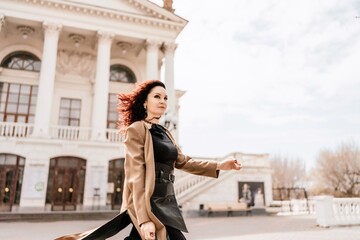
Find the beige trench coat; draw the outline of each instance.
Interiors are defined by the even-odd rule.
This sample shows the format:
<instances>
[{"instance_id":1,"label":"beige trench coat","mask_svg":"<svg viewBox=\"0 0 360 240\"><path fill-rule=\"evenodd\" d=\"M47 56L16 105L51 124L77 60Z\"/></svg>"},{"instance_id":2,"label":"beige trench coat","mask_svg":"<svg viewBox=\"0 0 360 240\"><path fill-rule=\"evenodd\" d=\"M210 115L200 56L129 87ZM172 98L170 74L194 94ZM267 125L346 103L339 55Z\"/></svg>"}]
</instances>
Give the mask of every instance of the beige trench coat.
<instances>
[{"instance_id":1,"label":"beige trench coat","mask_svg":"<svg viewBox=\"0 0 360 240\"><path fill-rule=\"evenodd\" d=\"M151 134L149 130L152 125L141 121L137 121L130 125L126 131L125 142L125 177L122 208L121 206L121 212L127 211L134 225L141 235L140 225L148 221L152 221L155 225L156 229L156 235L158 240L166 240L166 231L164 226L151 211L150 200L154 190L155 178L155 168L153 146ZM175 168L180 169L193 174L217 178L219 173L216 169L217 165L217 161L203 161L195 160L183 154L175 143L171 134L167 130L167 134L177 147L178 151L178 157L175 163Z\"/></svg>"}]
</instances>

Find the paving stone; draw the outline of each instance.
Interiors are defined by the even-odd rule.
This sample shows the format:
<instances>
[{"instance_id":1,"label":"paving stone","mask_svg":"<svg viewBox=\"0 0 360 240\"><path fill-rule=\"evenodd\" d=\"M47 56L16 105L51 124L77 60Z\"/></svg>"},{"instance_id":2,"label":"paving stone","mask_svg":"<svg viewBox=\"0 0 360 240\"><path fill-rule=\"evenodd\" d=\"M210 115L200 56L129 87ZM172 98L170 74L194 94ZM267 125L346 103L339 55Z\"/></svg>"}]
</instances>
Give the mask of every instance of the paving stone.
<instances>
[{"instance_id":1,"label":"paving stone","mask_svg":"<svg viewBox=\"0 0 360 240\"><path fill-rule=\"evenodd\" d=\"M225 217L208 217L186 218L189 232L184 235L190 240L267 240L360 240L360 226L337 227L323 228L316 226L316 221L314 215L305 215L303 216L247 216ZM0 222L0 240L27 240L31 239L42 240L50 240L63 235L73 233L89 230L98 226L105 222L105 220L65 221L43 222ZM108 240L123 240L130 230L130 227Z\"/></svg>"}]
</instances>

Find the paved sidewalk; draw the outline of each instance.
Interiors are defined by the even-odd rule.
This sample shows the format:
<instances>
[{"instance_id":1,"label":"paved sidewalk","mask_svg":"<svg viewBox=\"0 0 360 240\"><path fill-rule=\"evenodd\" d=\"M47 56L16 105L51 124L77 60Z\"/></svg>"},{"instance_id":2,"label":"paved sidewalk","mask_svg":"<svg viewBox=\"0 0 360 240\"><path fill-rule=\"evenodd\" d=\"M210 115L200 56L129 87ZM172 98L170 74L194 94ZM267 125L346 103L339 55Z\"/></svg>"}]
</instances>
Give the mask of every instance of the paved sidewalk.
<instances>
[{"instance_id":1,"label":"paved sidewalk","mask_svg":"<svg viewBox=\"0 0 360 240\"><path fill-rule=\"evenodd\" d=\"M349 232L349 231L340 230L334 229L336 230L330 230L326 232L299 232L279 233L263 234L259 234L240 236L224 238L220 238L202 239L203 240L360 240L360 231Z\"/></svg>"},{"instance_id":2,"label":"paved sidewalk","mask_svg":"<svg viewBox=\"0 0 360 240\"><path fill-rule=\"evenodd\" d=\"M360 240L360 226L349 226L325 228L317 227L314 215L303 215L301 216L261 216L225 218L209 218L204 222L199 219L187 219L190 233L187 235L190 240L207 240Z\"/></svg>"},{"instance_id":3,"label":"paved sidewalk","mask_svg":"<svg viewBox=\"0 0 360 240\"><path fill-rule=\"evenodd\" d=\"M187 218L186 220L189 232L185 234L188 240L285 240L360 240L360 226L323 228L317 227L314 216L307 215L305 216L260 216L218 217ZM105 222L107 220L100 220L90 221L69 221L47 222L0 222L0 240L50 240L65 234L80 232L94 228ZM123 240L130 230L130 227L108 240Z\"/></svg>"}]
</instances>

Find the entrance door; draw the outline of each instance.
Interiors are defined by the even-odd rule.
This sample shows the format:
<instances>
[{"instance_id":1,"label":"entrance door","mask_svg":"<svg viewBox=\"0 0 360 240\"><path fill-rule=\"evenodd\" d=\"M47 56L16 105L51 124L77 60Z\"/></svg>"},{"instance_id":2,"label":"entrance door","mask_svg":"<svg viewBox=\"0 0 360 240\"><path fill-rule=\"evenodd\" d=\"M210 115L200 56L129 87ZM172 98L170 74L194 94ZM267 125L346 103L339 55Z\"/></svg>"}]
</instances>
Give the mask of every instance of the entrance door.
<instances>
[{"instance_id":1,"label":"entrance door","mask_svg":"<svg viewBox=\"0 0 360 240\"><path fill-rule=\"evenodd\" d=\"M53 210L76 210L77 199L76 194L73 194L78 192L78 186L77 181L78 179L77 174L77 170L64 168L59 168L55 171L54 182L54 201Z\"/></svg>"},{"instance_id":2,"label":"entrance door","mask_svg":"<svg viewBox=\"0 0 360 240\"><path fill-rule=\"evenodd\" d=\"M54 211L61 211L76 210L77 204L81 204L83 200L84 183L85 175L85 166L86 162L82 159L69 157L61 157L59 158L51 159L50 166L48 185L47 194L47 202L51 203L51 209Z\"/></svg>"},{"instance_id":3,"label":"entrance door","mask_svg":"<svg viewBox=\"0 0 360 240\"><path fill-rule=\"evenodd\" d=\"M20 201L21 186L23 174L24 166L25 159L19 156L8 154L0 154L0 212L11 211L13 205L18 205Z\"/></svg>"},{"instance_id":4,"label":"entrance door","mask_svg":"<svg viewBox=\"0 0 360 240\"><path fill-rule=\"evenodd\" d=\"M111 203L111 208L114 209L120 209L122 202L122 198L124 179L124 158L120 159L111 160L109 163L109 168L108 181L109 187L107 197L107 204L110 205Z\"/></svg>"}]
</instances>

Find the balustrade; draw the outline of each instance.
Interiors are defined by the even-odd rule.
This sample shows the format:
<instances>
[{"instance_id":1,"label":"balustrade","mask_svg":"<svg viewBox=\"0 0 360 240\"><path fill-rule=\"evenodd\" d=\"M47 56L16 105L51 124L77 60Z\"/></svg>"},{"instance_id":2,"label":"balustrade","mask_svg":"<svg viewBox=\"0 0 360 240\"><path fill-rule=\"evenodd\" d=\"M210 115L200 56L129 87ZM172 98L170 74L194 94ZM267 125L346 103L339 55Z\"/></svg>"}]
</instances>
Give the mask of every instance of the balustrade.
<instances>
[{"instance_id":1,"label":"balustrade","mask_svg":"<svg viewBox=\"0 0 360 240\"><path fill-rule=\"evenodd\" d=\"M11 137L22 138L27 137L32 133L33 129L33 124L20 123L6 122L0 122L0 137Z\"/></svg>"},{"instance_id":2,"label":"balustrade","mask_svg":"<svg viewBox=\"0 0 360 240\"><path fill-rule=\"evenodd\" d=\"M91 129L89 128L84 128L68 126L52 126L50 132L50 134L51 138L55 139L66 140L88 140L90 139Z\"/></svg>"},{"instance_id":3,"label":"balustrade","mask_svg":"<svg viewBox=\"0 0 360 240\"><path fill-rule=\"evenodd\" d=\"M290 215L306 214L310 214L314 213L314 201L305 199L290 199L292 200L272 201L272 205L277 206L278 206L279 210L280 210L279 215L287 215L292 214Z\"/></svg>"},{"instance_id":4,"label":"balustrade","mask_svg":"<svg viewBox=\"0 0 360 240\"><path fill-rule=\"evenodd\" d=\"M320 225L318 226L327 227L339 225L349 225L360 224L360 198L334 198L331 196L320 196L316 198L315 210L317 217L317 223Z\"/></svg>"},{"instance_id":5,"label":"balustrade","mask_svg":"<svg viewBox=\"0 0 360 240\"><path fill-rule=\"evenodd\" d=\"M119 131L115 129L107 129L106 132L106 139L111 142L123 142L123 135L119 133Z\"/></svg>"},{"instance_id":6,"label":"balustrade","mask_svg":"<svg viewBox=\"0 0 360 240\"><path fill-rule=\"evenodd\" d=\"M62 126L50 126L49 138L57 140L78 141L91 141L91 137L92 129L84 127ZM0 122L0 137L17 138L30 138L34 128L33 124L22 123L10 122ZM118 130L114 129L106 129L106 141L115 143L123 141L123 137Z\"/></svg>"}]
</instances>

